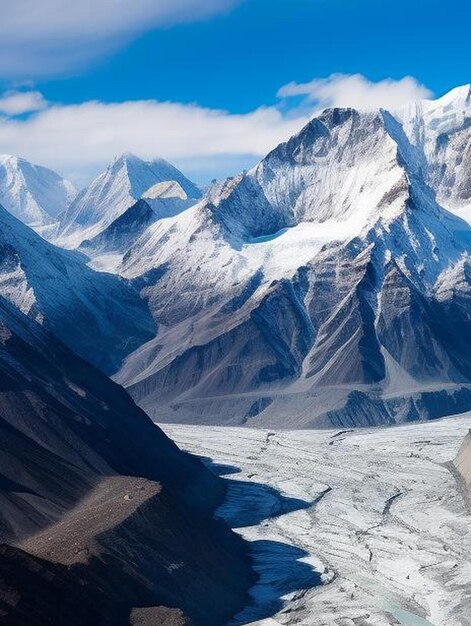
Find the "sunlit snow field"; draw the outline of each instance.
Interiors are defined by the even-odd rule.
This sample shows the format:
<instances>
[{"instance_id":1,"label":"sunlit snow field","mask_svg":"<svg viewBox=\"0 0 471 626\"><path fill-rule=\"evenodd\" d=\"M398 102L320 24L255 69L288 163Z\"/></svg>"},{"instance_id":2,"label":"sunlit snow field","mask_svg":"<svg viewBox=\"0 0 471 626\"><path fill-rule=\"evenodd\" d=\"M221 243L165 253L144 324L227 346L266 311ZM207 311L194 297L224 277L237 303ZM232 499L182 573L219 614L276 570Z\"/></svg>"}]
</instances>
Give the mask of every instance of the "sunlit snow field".
<instances>
[{"instance_id":1,"label":"sunlit snow field","mask_svg":"<svg viewBox=\"0 0 471 626\"><path fill-rule=\"evenodd\" d=\"M269 626L292 624L308 626L383 626L397 624L407 626L465 626L471 623L471 514L464 487L451 464L464 437L471 425L471 415L437 421L376 430L334 431L273 431L239 428L163 425L164 430L182 447L201 456L230 481L228 498L218 513L251 542L255 565L261 579L252 591L254 605L238 616L236 623Z\"/></svg>"}]
</instances>

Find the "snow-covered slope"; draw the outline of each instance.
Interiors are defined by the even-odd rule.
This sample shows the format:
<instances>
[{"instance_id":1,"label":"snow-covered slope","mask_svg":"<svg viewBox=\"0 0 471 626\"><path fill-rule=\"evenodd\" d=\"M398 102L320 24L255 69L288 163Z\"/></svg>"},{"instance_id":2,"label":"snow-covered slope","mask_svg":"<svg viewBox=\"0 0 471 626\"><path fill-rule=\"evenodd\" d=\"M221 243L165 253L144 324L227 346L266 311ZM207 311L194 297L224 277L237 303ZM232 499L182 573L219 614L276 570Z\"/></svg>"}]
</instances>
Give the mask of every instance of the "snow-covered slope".
<instances>
[{"instance_id":1,"label":"snow-covered slope","mask_svg":"<svg viewBox=\"0 0 471 626\"><path fill-rule=\"evenodd\" d=\"M185 190L177 180L169 180L171 181L159 182L145 191L142 197L152 208L157 218L169 217L180 213L193 204L202 194L196 189L189 189ZM192 195L187 195L189 191Z\"/></svg>"},{"instance_id":2,"label":"snow-covered slope","mask_svg":"<svg viewBox=\"0 0 471 626\"><path fill-rule=\"evenodd\" d=\"M83 241L79 247L90 259L89 265L95 269L113 272L121 264L124 255L148 227L151 224L157 220L157 216L146 200L140 199L101 232L91 239Z\"/></svg>"},{"instance_id":3,"label":"snow-covered slope","mask_svg":"<svg viewBox=\"0 0 471 626\"><path fill-rule=\"evenodd\" d=\"M126 254L118 271L142 291L159 326L159 335L128 358L117 378L151 414L161 420L212 422L284 423L288 414L291 425L364 424L430 417L459 411L471 407L471 319L469 315L471 228L456 209L456 189L436 173L444 169L440 159L451 162L471 140L468 87L458 89L435 103L427 102L396 112L363 113L350 109L326 110L288 142L279 146L249 173L229 180L201 202L182 213L153 223ZM440 150L446 130L461 145L443 157ZM464 190L471 174L465 166L459 176Z\"/></svg>"},{"instance_id":4,"label":"snow-covered slope","mask_svg":"<svg viewBox=\"0 0 471 626\"><path fill-rule=\"evenodd\" d=\"M195 203L195 199L189 198L178 182L172 181L168 182L157 183L147 190L139 200L113 221L106 228L90 239L85 239L79 247L90 259L89 265L95 269L114 272L122 262L125 255L150 225L161 219L177 215Z\"/></svg>"},{"instance_id":5,"label":"snow-covered slope","mask_svg":"<svg viewBox=\"0 0 471 626\"><path fill-rule=\"evenodd\" d=\"M77 192L72 183L62 178L50 169L30 163L24 159L8 155L0 155L0 202L7 210L24 223L40 232L57 220L58 215L65 210L75 197Z\"/></svg>"},{"instance_id":6,"label":"snow-covered slope","mask_svg":"<svg viewBox=\"0 0 471 626\"><path fill-rule=\"evenodd\" d=\"M146 305L131 286L119 277L94 271L87 266L82 255L55 247L19 221L0 206L0 295L7 299L23 313L38 321L51 331L69 347L85 359L107 372L115 371L124 357L146 340L150 339L155 331L155 325L151 318Z\"/></svg>"},{"instance_id":7,"label":"snow-covered slope","mask_svg":"<svg viewBox=\"0 0 471 626\"><path fill-rule=\"evenodd\" d=\"M58 239L59 244L69 247L77 247L83 240L92 238L101 232L143 196L157 201L159 195L168 196L168 187L156 190L155 186L160 183L172 183L179 186L180 191L186 198L197 199L201 194L198 188L173 166L164 160L145 161L131 154L127 153L114 159L107 169L94 180L89 186L79 193L75 200L61 217Z\"/></svg>"},{"instance_id":8,"label":"snow-covered slope","mask_svg":"<svg viewBox=\"0 0 471 626\"><path fill-rule=\"evenodd\" d=\"M427 101L415 103L394 114L395 118L399 121L412 146L411 155L415 160L423 178L436 191L438 201L444 206L469 222L471 218L471 136L470 132L471 120L471 85L465 85L455 89L436 101Z\"/></svg>"}]
</instances>

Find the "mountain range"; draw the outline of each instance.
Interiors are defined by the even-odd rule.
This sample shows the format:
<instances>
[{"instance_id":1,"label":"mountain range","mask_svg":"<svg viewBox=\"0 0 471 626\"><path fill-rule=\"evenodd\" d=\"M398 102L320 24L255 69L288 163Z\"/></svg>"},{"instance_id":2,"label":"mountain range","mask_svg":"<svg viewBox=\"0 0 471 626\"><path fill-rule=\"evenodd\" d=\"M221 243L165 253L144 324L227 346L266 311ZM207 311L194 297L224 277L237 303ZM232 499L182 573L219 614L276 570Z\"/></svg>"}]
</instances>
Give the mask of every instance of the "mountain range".
<instances>
[{"instance_id":1,"label":"mountain range","mask_svg":"<svg viewBox=\"0 0 471 626\"><path fill-rule=\"evenodd\" d=\"M469 179L471 170L470 89L467 85L436 101L416 103L400 111L361 112L350 109L327 110L311 121L299 134L277 148L249 173L226 181L217 192L175 218L153 223L127 252L117 271L139 288L160 328L156 337L128 357L116 378L153 417L160 420L290 426L369 425L435 417L470 408L469 243Z\"/></svg>"},{"instance_id":2,"label":"mountain range","mask_svg":"<svg viewBox=\"0 0 471 626\"><path fill-rule=\"evenodd\" d=\"M215 516L228 487L204 462L179 449L152 421L287 427L358 427L437 418L471 409L471 86L462 86L436 101L416 102L400 110L327 109L312 119L298 134L273 150L252 170L210 185L204 192L164 159L146 161L124 153L80 193L56 173L13 156L0 156L0 543L0 617L7 626L133 625L220 626L252 602L247 592L256 581L247 544ZM469 436L456 457L455 466L469 487Z\"/></svg>"},{"instance_id":3,"label":"mountain range","mask_svg":"<svg viewBox=\"0 0 471 626\"><path fill-rule=\"evenodd\" d=\"M471 285L471 98L469 85L457 88L438 100L417 102L397 111L378 110L328 109L313 118L301 132L273 150L252 170L212 185L204 194L180 172L162 160L147 162L127 153L118 158L59 215L57 227L46 252L72 264L84 275L66 288L83 302L84 285L98 285L103 302L125 303L123 317L110 325L102 310L96 311L95 328L101 323L108 335L104 346L87 345L86 327L81 341L75 341L67 324L73 316L46 309L36 286L39 312L47 326L74 351L109 373L126 388L152 418L161 421L290 426L362 426L430 418L471 409L471 333L468 302ZM19 251L5 282L9 300L26 310L32 279L15 278L26 269L25 252ZM44 257L46 243L37 237L38 259ZM97 296L93 287L84 300L93 303ZM141 331L132 330L133 319Z\"/></svg>"},{"instance_id":4,"label":"mountain range","mask_svg":"<svg viewBox=\"0 0 471 626\"><path fill-rule=\"evenodd\" d=\"M61 249L51 244L10 214L0 205L0 295L12 303L23 313L41 323L78 354L108 373L115 372L124 357L145 341L152 338L155 332L155 324L145 304L132 286L120 277L94 271L87 266L82 255L78 252Z\"/></svg>"}]
</instances>

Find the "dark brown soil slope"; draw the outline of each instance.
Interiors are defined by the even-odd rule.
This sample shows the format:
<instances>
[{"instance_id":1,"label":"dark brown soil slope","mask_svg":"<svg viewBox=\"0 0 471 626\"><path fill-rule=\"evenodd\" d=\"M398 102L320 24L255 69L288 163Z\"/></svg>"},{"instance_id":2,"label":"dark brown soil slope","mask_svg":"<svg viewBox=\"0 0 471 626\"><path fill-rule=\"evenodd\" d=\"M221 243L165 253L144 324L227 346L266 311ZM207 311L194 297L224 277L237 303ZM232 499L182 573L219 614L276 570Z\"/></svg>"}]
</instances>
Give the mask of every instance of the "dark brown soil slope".
<instances>
[{"instance_id":1,"label":"dark brown soil slope","mask_svg":"<svg viewBox=\"0 0 471 626\"><path fill-rule=\"evenodd\" d=\"M247 602L246 589L254 582L243 542L212 514L224 496L224 483L203 466L200 461L180 451L133 402L124 390L63 346L39 326L0 299L0 542L0 623L17 626L146 624L211 626L223 623Z\"/></svg>"}]
</instances>

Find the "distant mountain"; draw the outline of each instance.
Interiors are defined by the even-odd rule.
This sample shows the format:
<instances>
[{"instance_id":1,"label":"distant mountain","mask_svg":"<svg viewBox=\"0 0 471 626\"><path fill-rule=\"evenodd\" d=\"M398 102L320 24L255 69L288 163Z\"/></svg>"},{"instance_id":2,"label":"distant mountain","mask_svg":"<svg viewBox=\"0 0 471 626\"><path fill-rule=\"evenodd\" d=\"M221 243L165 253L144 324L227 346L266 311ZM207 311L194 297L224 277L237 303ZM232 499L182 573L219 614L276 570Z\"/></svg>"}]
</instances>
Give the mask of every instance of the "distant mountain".
<instances>
[{"instance_id":1,"label":"distant mountain","mask_svg":"<svg viewBox=\"0 0 471 626\"><path fill-rule=\"evenodd\" d=\"M151 198L158 197L155 193L155 186L161 183L171 183L178 184L186 199L198 199L201 195L201 191L179 171L163 159L145 161L127 152L114 160L103 173L98 176L87 188L80 192L74 201L61 217L58 241L69 247L77 247L84 239L91 240L119 217L149 191Z\"/></svg>"},{"instance_id":2,"label":"distant mountain","mask_svg":"<svg viewBox=\"0 0 471 626\"><path fill-rule=\"evenodd\" d=\"M469 314L471 233L471 109L470 86L464 86L436 101L418 102L399 111L360 112L352 109L328 109L314 119L297 135L275 149L254 170L215 186L205 200L178 215L152 224L125 255L118 271L138 288L148 303L159 328L157 336L128 357L117 378L152 416L159 420L301 426L369 425L435 417L471 409L471 318Z\"/></svg>"},{"instance_id":3,"label":"distant mountain","mask_svg":"<svg viewBox=\"0 0 471 626\"><path fill-rule=\"evenodd\" d=\"M0 427L2 444L0 452L0 607L2 623L12 626L42 625L68 626L167 623L212 626L223 624L247 602L246 590L253 582L243 542L212 515L224 495L224 484L197 459L181 452L130 399L126 392L61 344L40 326L0 297Z\"/></svg>"},{"instance_id":4,"label":"distant mountain","mask_svg":"<svg viewBox=\"0 0 471 626\"><path fill-rule=\"evenodd\" d=\"M72 184L51 170L41 166L35 165L23 159L9 155L0 155L0 203L12 214L24 223L39 231L57 220L58 215L65 210L75 197L77 192Z\"/></svg>"},{"instance_id":5,"label":"distant mountain","mask_svg":"<svg viewBox=\"0 0 471 626\"><path fill-rule=\"evenodd\" d=\"M0 206L0 295L16 306L21 312L38 321L78 354L106 372L114 372L127 354L152 337L155 332L155 325L144 302L132 287L119 277L94 271L86 266L86 259L79 253L60 249L47 242Z\"/></svg>"}]
</instances>

